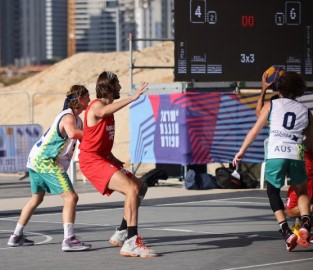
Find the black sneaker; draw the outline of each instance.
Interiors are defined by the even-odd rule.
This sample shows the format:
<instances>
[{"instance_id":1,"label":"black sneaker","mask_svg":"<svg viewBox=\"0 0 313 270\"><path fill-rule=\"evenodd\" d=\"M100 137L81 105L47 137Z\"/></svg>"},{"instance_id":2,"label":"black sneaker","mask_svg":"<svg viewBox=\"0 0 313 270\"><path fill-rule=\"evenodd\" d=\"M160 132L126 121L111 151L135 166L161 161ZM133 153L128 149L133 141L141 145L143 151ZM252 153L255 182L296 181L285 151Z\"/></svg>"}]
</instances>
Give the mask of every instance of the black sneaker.
<instances>
[{"instance_id":1,"label":"black sneaker","mask_svg":"<svg viewBox=\"0 0 313 270\"><path fill-rule=\"evenodd\" d=\"M279 230L282 234L286 244L286 247L287 251L291 252L297 245L297 242L298 238L290 229L286 232L281 230Z\"/></svg>"}]
</instances>

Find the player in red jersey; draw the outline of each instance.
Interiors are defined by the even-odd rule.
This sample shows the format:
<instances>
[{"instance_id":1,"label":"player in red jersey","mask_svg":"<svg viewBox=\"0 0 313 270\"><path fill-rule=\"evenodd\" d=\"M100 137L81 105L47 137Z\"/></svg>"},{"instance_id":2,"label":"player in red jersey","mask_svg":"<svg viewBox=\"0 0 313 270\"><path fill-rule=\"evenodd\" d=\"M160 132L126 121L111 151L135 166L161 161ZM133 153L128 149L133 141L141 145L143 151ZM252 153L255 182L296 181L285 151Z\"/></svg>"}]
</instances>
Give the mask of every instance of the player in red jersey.
<instances>
[{"instance_id":1,"label":"player in red jersey","mask_svg":"<svg viewBox=\"0 0 313 270\"><path fill-rule=\"evenodd\" d=\"M143 245L141 239L138 235L138 207L147 190L147 186L123 167L124 163L115 157L111 151L113 146L115 133L115 126L114 113L118 111L137 99L146 91L147 83L143 83L130 97L114 102L114 100L120 99L120 91L121 87L117 75L111 72L105 71L99 75L96 86L96 94L97 98L91 102L86 110L84 121L83 139L80 145L80 152L79 156L80 168L82 172L101 194L110 195L113 191L117 191L125 195L124 213L124 217L120 226L111 238L109 242L116 246L122 246L120 254L124 256L137 257L154 257L158 255L151 249Z\"/></svg>"}]
</instances>

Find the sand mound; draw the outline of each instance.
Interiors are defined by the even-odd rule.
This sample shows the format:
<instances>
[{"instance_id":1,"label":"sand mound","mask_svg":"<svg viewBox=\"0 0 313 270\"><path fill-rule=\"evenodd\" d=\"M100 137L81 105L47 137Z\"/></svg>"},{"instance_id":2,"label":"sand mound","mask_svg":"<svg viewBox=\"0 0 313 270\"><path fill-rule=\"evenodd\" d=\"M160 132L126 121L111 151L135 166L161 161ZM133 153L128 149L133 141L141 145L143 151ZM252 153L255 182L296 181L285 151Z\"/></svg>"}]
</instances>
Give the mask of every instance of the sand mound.
<instances>
[{"instance_id":1,"label":"sand mound","mask_svg":"<svg viewBox=\"0 0 313 270\"><path fill-rule=\"evenodd\" d=\"M125 98L130 92L130 52L114 52L112 53L80 53L51 66L43 71L17 84L4 88L0 88L1 99L0 100L0 106L3 113L1 124L25 124L33 122L42 126L45 131L48 128L56 114L60 111L63 105L65 94L73 84L83 84L90 90L91 98L95 98L95 83L98 76L103 70L110 70L118 75L122 88L120 97ZM174 46L172 42L163 42L155 46L139 51L133 51L133 60L135 66L174 66ZM113 152L119 158L129 164L129 133L125 131L125 127L128 127L129 111L127 107L115 114L116 120L116 138ZM164 83L173 81L173 69L133 69L133 83L136 84L145 81L152 83Z\"/></svg>"}]
</instances>

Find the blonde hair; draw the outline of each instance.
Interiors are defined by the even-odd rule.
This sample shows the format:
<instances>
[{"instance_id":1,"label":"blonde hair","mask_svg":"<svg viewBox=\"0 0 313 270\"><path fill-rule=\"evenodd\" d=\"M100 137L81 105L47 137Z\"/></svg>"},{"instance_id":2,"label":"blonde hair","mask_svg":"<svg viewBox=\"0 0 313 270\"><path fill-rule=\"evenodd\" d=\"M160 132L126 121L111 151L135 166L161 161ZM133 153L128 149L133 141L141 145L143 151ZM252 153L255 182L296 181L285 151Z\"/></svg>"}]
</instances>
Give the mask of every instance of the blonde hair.
<instances>
[{"instance_id":1,"label":"blonde hair","mask_svg":"<svg viewBox=\"0 0 313 270\"><path fill-rule=\"evenodd\" d=\"M63 110L65 110L69 108L73 109L77 109L81 106L80 105L78 101L78 98L84 96L88 94L90 92L82 85L73 85L68 92L67 92L65 101L64 102Z\"/></svg>"}]
</instances>

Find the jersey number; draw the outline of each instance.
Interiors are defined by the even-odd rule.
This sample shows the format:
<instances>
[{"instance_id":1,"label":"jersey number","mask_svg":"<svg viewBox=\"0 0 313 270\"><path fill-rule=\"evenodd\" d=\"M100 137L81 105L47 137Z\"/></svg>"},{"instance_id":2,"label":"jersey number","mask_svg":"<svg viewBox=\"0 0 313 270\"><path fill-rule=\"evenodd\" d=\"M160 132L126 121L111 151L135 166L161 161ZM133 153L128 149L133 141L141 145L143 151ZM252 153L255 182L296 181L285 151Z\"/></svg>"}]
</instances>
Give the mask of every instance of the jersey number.
<instances>
[{"instance_id":1,"label":"jersey number","mask_svg":"<svg viewBox=\"0 0 313 270\"><path fill-rule=\"evenodd\" d=\"M294 127L296 119L296 114L292 112L288 112L284 115L283 126L283 127L289 130L292 130Z\"/></svg>"}]
</instances>

